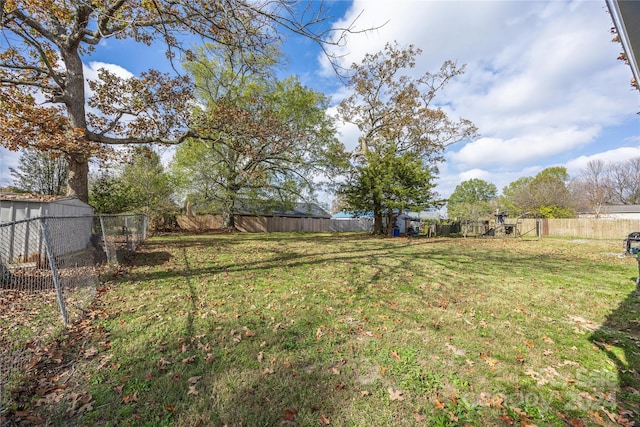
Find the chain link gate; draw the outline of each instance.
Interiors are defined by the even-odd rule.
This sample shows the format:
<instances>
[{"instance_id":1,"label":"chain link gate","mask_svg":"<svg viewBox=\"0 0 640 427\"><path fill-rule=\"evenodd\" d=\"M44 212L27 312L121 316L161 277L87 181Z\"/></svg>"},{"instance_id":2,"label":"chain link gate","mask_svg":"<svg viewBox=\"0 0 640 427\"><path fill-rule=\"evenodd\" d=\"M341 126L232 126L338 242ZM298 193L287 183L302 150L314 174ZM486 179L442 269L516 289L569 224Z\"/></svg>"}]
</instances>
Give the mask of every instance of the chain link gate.
<instances>
[{"instance_id":1,"label":"chain link gate","mask_svg":"<svg viewBox=\"0 0 640 427\"><path fill-rule=\"evenodd\" d=\"M43 217L0 224L0 337L0 426L4 425L4 415L9 408L12 393L20 384L36 359L36 353L68 324L80 318L94 297L99 279L99 267L106 264L121 262L130 256L147 237L148 218L143 215L103 215L76 217Z\"/></svg>"}]
</instances>

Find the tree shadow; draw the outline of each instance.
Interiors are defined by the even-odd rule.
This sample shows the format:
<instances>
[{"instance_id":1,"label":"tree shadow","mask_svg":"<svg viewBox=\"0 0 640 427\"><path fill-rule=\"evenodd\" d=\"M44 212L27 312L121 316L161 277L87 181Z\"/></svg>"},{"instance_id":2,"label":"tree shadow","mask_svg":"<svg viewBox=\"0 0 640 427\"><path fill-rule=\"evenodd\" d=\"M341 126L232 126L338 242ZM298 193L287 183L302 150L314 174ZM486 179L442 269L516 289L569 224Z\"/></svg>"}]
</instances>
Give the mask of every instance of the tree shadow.
<instances>
[{"instance_id":1,"label":"tree shadow","mask_svg":"<svg viewBox=\"0 0 640 427\"><path fill-rule=\"evenodd\" d=\"M618 421L621 425L632 420L640 421L640 288L636 287L626 297L615 310L608 315L600 328L591 335L590 340L606 354L616 366L618 373L618 383L611 397L615 400L618 407ZM633 276L630 280L636 283L637 278Z\"/></svg>"}]
</instances>

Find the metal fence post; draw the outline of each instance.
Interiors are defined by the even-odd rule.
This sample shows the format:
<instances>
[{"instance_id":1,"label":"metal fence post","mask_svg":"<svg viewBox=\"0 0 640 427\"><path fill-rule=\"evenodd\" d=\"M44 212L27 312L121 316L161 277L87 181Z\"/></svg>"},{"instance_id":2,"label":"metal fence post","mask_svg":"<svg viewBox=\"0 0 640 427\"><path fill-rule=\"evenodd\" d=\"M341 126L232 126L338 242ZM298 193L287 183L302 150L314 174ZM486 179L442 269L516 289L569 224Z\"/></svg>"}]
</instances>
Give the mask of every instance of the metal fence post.
<instances>
[{"instance_id":1,"label":"metal fence post","mask_svg":"<svg viewBox=\"0 0 640 427\"><path fill-rule=\"evenodd\" d=\"M104 219L102 215L99 216L100 222L100 224L103 240L105 248L105 253L107 258L107 262L109 263L113 261L111 257L109 246L107 239L107 235L105 231Z\"/></svg>"},{"instance_id":2,"label":"metal fence post","mask_svg":"<svg viewBox=\"0 0 640 427\"><path fill-rule=\"evenodd\" d=\"M50 267L53 277L54 284L56 291L60 309L64 323L68 325L68 317L63 296L55 259L50 241L49 233L45 217L40 219L41 228L43 235L47 255Z\"/></svg>"}]
</instances>

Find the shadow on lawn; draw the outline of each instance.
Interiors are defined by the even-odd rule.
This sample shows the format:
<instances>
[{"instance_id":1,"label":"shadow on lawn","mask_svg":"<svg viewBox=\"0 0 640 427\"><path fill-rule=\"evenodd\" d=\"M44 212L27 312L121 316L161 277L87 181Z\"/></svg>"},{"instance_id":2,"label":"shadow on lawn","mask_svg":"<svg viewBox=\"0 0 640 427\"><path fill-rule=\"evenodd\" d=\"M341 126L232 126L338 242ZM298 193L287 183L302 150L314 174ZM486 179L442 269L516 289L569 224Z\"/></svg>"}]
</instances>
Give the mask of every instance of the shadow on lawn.
<instances>
[{"instance_id":1,"label":"shadow on lawn","mask_svg":"<svg viewBox=\"0 0 640 427\"><path fill-rule=\"evenodd\" d=\"M608 355L617 368L619 389L616 393L615 400L620 409L618 415L621 426L625 421L640 420L640 371L640 317L640 289L636 288L631 292L627 296L614 311L609 314L600 328L591 335L590 340ZM636 281L635 277L630 280Z\"/></svg>"},{"instance_id":2,"label":"shadow on lawn","mask_svg":"<svg viewBox=\"0 0 640 427\"><path fill-rule=\"evenodd\" d=\"M361 236L363 246L358 245L348 250L342 249L338 252L307 251L301 252L290 249L286 242L293 240L297 241L308 240L319 248L326 247L326 243L337 242L346 239L353 239L353 235L315 235L308 237L304 234L285 233L258 237L254 234L234 234L234 239L219 239L219 235L213 234L183 236L145 243L133 261L133 266L157 266L172 259L171 252L210 247L215 247L217 253L223 253L240 241L268 241L276 244L270 247L271 256L251 261L213 261L215 265L202 266L195 263L189 267L189 274L196 275L241 272L266 271L279 266L294 268L332 262L352 264L356 267L366 265L370 267L383 264L388 255L404 262L390 271L386 265L386 272L396 272L421 261L419 248L424 247L424 260L448 269L456 269L460 263L476 263L480 269L485 264L498 265L500 274L517 271L523 265L558 274L575 272L570 258L532 254L505 253L501 252L468 251L459 245L452 247L438 245L443 239L411 238L382 238L365 234ZM144 272L144 279L168 278L185 274L180 269ZM142 278L133 274L129 279L136 280ZM401 253L404 248L411 249L410 253ZM367 244L371 239L375 240L375 246ZM374 281L382 279L375 275L370 279Z\"/></svg>"}]
</instances>

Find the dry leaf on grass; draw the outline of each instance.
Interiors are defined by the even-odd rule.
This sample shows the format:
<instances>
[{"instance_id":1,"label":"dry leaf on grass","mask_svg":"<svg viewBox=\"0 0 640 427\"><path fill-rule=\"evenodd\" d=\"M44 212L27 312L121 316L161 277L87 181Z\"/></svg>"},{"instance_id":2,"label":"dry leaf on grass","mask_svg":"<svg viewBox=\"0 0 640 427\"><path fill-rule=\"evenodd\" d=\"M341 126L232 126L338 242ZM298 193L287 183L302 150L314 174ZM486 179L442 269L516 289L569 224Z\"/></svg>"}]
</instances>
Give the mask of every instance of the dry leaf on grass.
<instances>
[{"instance_id":1,"label":"dry leaf on grass","mask_svg":"<svg viewBox=\"0 0 640 427\"><path fill-rule=\"evenodd\" d=\"M387 390L389 394L391 402L392 401L400 401L404 400L403 392L400 390L389 387Z\"/></svg>"},{"instance_id":2,"label":"dry leaf on grass","mask_svg":"<svg viewBox=\"0 0 640 427\"><path fill-rule=\"evenodd\" d=\"M182 361L183 364L189 364L195 362L196 356L194 355L195 356L191 356L184 359Z\"/></svg>"}]
</instances>

